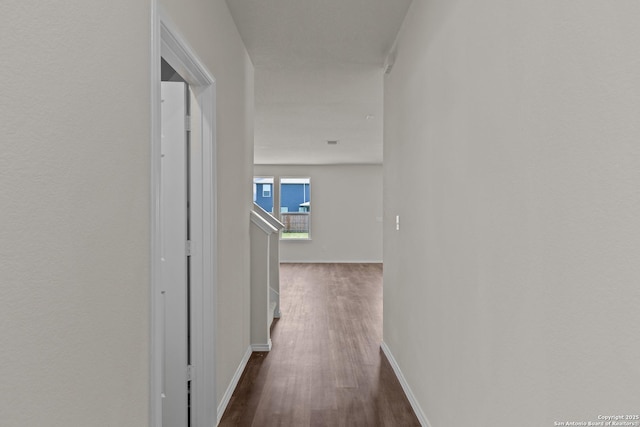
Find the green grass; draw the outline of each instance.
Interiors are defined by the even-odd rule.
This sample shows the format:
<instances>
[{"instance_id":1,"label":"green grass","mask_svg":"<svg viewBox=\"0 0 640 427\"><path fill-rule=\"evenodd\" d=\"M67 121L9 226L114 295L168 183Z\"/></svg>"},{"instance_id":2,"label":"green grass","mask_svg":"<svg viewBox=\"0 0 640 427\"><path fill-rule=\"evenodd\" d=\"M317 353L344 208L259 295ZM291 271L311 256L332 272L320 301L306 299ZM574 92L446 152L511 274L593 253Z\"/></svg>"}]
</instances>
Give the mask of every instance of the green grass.
<instances>
[{"instance_id":1,"label":"green grass","mask_svg":"<svg viewBox=\"0 0 640 427\"><path fill-rule=\"evenodd\" d=\"M282 239L309 239L309 233L307 232L283 232L282 235Z\"/></svg>"}]
</instances>

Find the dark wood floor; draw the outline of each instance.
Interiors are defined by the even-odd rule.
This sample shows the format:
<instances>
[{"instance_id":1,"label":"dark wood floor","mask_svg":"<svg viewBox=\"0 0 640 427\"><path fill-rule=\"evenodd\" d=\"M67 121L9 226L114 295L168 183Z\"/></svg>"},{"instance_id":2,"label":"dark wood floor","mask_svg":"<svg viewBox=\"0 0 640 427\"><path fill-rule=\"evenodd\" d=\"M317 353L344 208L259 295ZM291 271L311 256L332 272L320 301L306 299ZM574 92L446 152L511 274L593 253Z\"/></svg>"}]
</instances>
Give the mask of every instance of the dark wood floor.
<instances>
[{"instance_id":1,"label":"dark wood floor","mask_svg":"<svg viewBox=\"0 0 640 427\"><path fill-rule=\"evenodd\" d=\"M382 266L378 264L281 264L281 304L282 318L276 321L272 328L273 350L268 353L253 353L221 421L220 426L289 426L293 427L316 426L388 426L399 427L420 425L391 367L380 349L382 334Z\"/></svg>"}]
</instances>

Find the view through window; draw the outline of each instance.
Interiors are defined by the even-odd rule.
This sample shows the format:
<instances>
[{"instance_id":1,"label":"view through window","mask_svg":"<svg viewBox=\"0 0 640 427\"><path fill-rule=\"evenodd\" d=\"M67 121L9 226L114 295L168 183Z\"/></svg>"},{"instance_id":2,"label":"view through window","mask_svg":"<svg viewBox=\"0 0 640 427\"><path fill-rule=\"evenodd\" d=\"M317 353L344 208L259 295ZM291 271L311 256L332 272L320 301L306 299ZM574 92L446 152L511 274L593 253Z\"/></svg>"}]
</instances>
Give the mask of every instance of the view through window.
<instances>
[{"instance_id":1,"label":"view through window","mask_svg":"<svg viewBox=\"0 0 640 427\"><path fill-rule=\"evenodd\" d=\"M254 177L253 184L253 201L261 207L266 211L272 214L274 213L273 206L274 208L274 196L273 192L274 182L274 177Z\"/></svg>"},{"instance_id":2,"label":"view through window","mask_svg":"<svg viewBox=\"0 0 640 427\"><path fill-rule=\"evenodd\" d=\"M280 178L280 219L285 227L282 232L282 239L310 239L310 178Z\"/></svg>"}]
</instances>

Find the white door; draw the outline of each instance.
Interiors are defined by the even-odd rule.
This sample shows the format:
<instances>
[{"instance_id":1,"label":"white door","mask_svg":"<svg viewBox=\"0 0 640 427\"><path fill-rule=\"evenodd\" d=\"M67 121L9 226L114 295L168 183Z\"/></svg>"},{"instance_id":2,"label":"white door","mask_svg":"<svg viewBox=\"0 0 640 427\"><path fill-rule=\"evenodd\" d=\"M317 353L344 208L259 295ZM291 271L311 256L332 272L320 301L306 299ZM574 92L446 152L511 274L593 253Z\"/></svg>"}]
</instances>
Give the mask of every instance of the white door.
<instances>
[{"instance_id":1,"label":"white door","mask_svg":"<svg viewBox=\"0 0 640 427\"><path fill-rule=\"evenodd\" d=\"M161 116L162 120L161 155L160 215L161 239L161 290L164 315L163 326L163 373L162 396L162 425L166 427L189 427L189 392L188 388L189 340L189 309L188 305L189 267L187 250L188 230L188 139L186 125L187 85L182 82L162 82L161 95Z\"/></svg>"}]
</instances>

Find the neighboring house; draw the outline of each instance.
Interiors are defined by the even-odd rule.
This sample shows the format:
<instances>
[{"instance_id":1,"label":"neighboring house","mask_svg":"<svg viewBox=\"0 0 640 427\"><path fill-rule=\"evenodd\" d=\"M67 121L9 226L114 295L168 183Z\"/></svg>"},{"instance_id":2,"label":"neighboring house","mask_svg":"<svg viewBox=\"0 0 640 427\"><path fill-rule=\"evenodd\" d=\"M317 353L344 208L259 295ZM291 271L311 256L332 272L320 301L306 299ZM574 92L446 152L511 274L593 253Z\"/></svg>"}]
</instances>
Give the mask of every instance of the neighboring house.
<instances>
[{"instance_id":1,"label":"neighboring house","mask_svg":"<svg viewBox=\"0 0 640 427\"><path fill-rule=\"evenodd\" d=\"M281 213L290 212L310 212L310 185L308 182L304 183L300 182L300 183L294 182L296 183L281 183L280 206Z\"/></svg>"},{"instance_id":2,"label":"neighboring house","mask_svg":"<svg viewBox=\"0 0 640 427\"><path fill-rule=\"evenodd\" d=\"M273 192L274 188L273 183L264 181L256 180L254 183L254 193L253 198L254 202L268 212L273 213L274 200L274 196Z\"/></svg>"}]
</instances>

